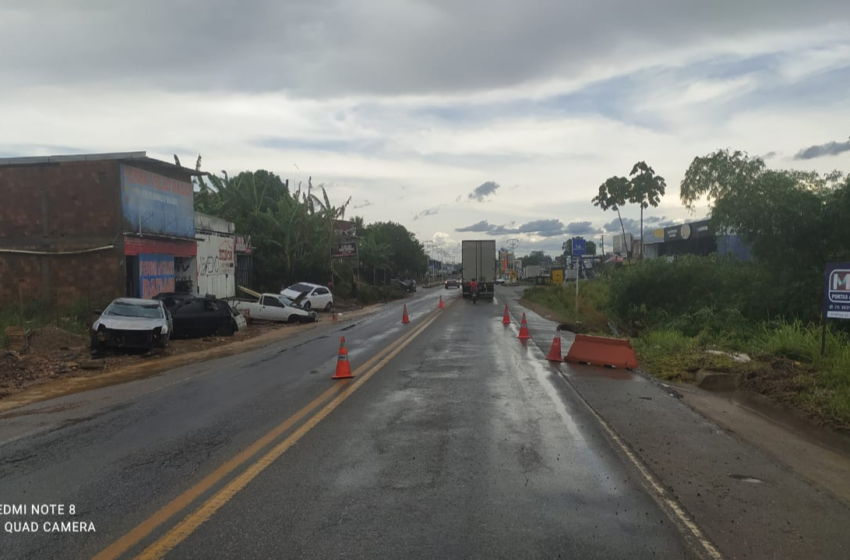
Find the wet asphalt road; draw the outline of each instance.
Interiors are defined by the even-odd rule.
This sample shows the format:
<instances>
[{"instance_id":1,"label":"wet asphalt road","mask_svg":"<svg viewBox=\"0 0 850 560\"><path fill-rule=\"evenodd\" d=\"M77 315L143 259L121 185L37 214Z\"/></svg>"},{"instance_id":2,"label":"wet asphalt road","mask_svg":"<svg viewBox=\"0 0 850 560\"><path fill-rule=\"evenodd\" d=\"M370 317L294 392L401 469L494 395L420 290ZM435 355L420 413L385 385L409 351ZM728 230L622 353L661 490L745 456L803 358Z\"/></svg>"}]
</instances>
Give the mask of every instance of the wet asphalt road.
<instances>
[{"instance_id":1,"label":"wet asphalt road","mask_svg":"<svg viewBox=\"0 0 850 560\"><path fill-rule=\"evenodd\" d=\"M148 552L175 558L678 558L695 556L694 548L648 493L637 472L605 436L599 424L558 373L566 365L549 365L539 347L516 340L517 325L502 326L502 302L471 304L439 288L420 292L408 302L412 324L400 325L400 303L352 324L330 325L253 352L187 367L150 379L39 403L10 418L0 418L0 504L56 503L76 504L76 520L95 523L95 534L0 533L0 555L4 558L89 558L117 541L124 558ZM358 378L347 382L331 381L340 334L344 334ZM248 458L228 471L227 463L271 432ZM50 521L68 518L3 515L1 521ZM436 311L437 296L450 294L448 309ZM183 507L168 504L184 496Z\"/></svg>"}]
</instances>

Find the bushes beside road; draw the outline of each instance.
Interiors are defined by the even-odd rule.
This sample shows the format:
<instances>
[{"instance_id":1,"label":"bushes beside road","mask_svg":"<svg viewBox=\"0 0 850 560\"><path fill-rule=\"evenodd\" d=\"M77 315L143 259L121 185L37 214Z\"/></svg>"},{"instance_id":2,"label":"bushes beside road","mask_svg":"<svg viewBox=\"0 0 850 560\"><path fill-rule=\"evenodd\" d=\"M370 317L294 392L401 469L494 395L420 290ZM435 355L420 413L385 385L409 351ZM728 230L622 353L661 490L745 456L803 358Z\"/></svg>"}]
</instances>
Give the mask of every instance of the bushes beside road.
<instances>
[{"instance_id":1,"label":"bushes beside road","mask_svg":"<svg viewBox=\"0 0 850 560\"><path fill-rule=\"evenodd\" d=\"M574 286L535 287L526 291L525 298L555 311L566 319L583 321L595 314L609 318L626 334L631 336L644 370L659 378L676 381L693 381L699 369L739 373L744 387L800 409L824 423L850 430L850 340L844 324L829 325L825 356L821 357L821 327L817 316L803 315L799 310L812 307L807 292L790 302L788 287L773 283L767 271L756 263L744 263L726 258L688 256L670 262L665 259L647 260L630 267L617 270L600 279L580 284L579 315L574 314ZM730 356L711 354L707 350L747 353L753 360L747 363L735 362Z\"/></svg>"}]
</instances>

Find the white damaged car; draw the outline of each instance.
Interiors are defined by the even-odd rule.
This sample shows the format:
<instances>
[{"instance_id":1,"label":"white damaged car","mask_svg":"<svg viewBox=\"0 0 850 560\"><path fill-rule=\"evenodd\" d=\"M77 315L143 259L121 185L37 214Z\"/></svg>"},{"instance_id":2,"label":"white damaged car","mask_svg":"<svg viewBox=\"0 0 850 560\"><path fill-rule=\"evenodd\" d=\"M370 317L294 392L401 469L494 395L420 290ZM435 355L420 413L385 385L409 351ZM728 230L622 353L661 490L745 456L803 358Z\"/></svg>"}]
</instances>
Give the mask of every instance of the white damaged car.
<instances>
[{"instance_id":1,"label":"white damaged car","mask_svg":"<svg viewBox=\"0 0 850 560\"><path fill-rule=\"evenodd\" d=\"M137 348L141 349L166 348L173 329L172 317L161 301L131 298L118 298L111 303L94 323L91 330L91 351L97 352L110 348Z\"/></svg>"}]
</instances>

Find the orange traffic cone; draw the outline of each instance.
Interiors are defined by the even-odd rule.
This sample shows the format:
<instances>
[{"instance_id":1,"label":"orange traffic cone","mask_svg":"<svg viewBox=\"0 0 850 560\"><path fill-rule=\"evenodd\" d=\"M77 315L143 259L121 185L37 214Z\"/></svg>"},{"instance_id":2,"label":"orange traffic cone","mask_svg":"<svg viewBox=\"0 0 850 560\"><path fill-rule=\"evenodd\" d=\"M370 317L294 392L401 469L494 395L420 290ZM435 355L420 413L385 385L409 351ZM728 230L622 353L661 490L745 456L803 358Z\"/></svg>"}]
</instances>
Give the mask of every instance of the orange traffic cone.
<instances>
[{"instance_id":1,"label":"orange traffic cone","mask_svg":"<svg viewBox=\"0 0 850 560\"><path fill-rule=\"evenodd\" d=\"M338 360L335 374L331 379L342 379L353 378L354 376L351 371L350 364L348 360L348 353L345 347L345 341L344 337L340 337L340 347L338 355Z\"/></svg>"},{"instance_id":2,"label":"orange traffic cone","mask_svg":"<svg viewBox=\"0 0 850 560\"><path fill-rule=\"evenodd\" d=\"M561 352L561 340L560 329L556 329L556 334L554 338L548 355L546 360L557 362L564 361Z\"/></svg>"},{"instance_id":3,"label":"orange traffic cone","mask_svg":"<svg viewBox=\"0 0 850 560\"><path fill-rule=\"evenodd\" d=\"M509 305L505 304L504 314L502 322L505 326L506 325L510 324L510 317L509 313L508 306Z\"/></svg>"},{"instance_id":4,"label":"orange traffic cone","mask_svg":"<svg viewBox=\"0 0 850 560\"><path fill-rule=\"evenodd\" d=\"M410 321L406 307L406 303L404 306L403 313L402 324L406 324L410 323Z\"/></svg>"},{"instance_id":5,"label":"orange traffic cone","mask_svg":"<svg viewBox=\"0 0 850 560\"><path fill-rule=\"evenodd\" d=\"M442 297L443 296L440 296L439 301L439 309L444 309L444 303Z\"/></svg>"},{"instance_id":6,"label":"orange traffic cone","mask_svg":"<svg viewBox=\"0 0 850 560\"><path fill-rule=\"evenodd\" d=\"M525 313L523 313L521 322L521 326L518 338L521 340L526 340L530 339L530 335L528 329Z\"/></svg>"}]
</instances>

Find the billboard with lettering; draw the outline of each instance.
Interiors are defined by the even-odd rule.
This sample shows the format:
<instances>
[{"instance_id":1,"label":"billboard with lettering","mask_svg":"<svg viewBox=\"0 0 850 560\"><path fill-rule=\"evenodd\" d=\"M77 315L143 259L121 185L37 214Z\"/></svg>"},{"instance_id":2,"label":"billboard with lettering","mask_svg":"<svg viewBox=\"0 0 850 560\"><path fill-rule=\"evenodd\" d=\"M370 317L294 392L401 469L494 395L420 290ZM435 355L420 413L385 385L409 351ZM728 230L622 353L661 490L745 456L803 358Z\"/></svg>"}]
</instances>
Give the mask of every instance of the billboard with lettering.
<instances>
[{"instance_id":1,"label":"billboard with lettering","mask_svg":"<svg viewBox=\"0 0 850 560\"><path fill-rule=\"evenodd\" d=\"M197 244L198 248L197 257L197 294L202 295L214 295L219 298L232 297L236 295L236 281L235 277L236 263L235 238L212 234L199 234Z\"/></svg>"},{"instance_id":2,"label":"billboard with lettering","mask_svg":"<svg viewBox=\"0 0 850 560\"><path fill-rule=\"evenodd\" d=\"M827 265L826 275L825 308L825 314L826 318L839 319L850 319L850 263L831 263Z\"/></svg>"},{"instance_id":3,"label":"billboard with lettering","mask_svg":"<svg viewBox=\"0 0 850 560\"><path fill-rule=\"evenodd\" d=\"M138 254L139 262L139 293L141 298L145 299L149 299L162 292L175 292L175 284L174 259L172 255L157 254Z\"/></svg>"},{"instance_id":4,"label":"billboard with lettering","mask_svg":"<svg viewBox=\"0 0 850 560\"><path fill-rule=\"evenodd\" d=\"M125 231L191 239L195 238L195 222L193 196L193 189L190 182L170 178L125 164L121 164L121 185L123 214Z\"/></svg>"}]
</instances>

